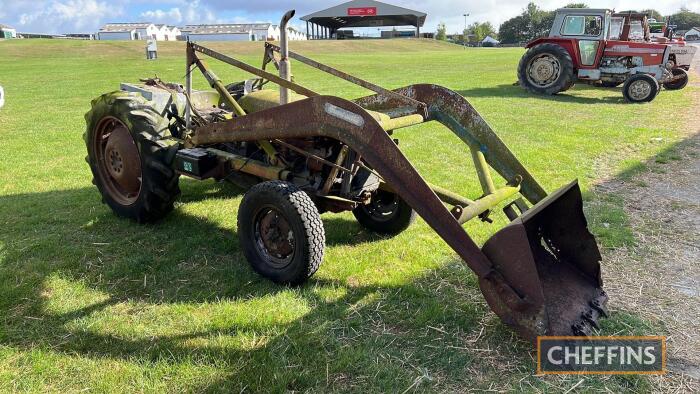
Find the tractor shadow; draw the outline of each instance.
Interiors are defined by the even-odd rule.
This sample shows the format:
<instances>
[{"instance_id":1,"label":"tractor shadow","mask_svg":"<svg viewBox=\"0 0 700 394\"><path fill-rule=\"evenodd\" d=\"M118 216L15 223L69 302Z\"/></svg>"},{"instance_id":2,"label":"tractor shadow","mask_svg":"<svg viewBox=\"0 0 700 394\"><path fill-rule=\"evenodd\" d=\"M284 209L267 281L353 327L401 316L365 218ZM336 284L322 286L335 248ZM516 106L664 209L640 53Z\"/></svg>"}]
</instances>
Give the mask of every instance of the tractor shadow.
<instances>
[{"instance_id":1,"label":"tractor shadow","mask_svg":"<svg viewBox=\"0 0 700 394\"><path fill-rule=\"evenodd\" d=\"M530 93L516 84L504 84L492 87L476 88L456 91L467 98L475 97L484 98L501 98L505 97L519 99L530 99L534 98L543 100L567 103L588 104L599 104L603 103L610 104L626 104L625 100L622 94L621 88L602 88L593 86L586 84L578 84L570 90L556 95L550 96L538 95ZM586 93L593 90L598 91L616 92L619 96L604 96L598 95L594 97L580 95L580 93Z\"/></svg>"},{"instance_id":2,"label":"tractor shadow","mask_svg":"<svg viewBox=\"0 0 700 394\"><path fill-rule=\"evenodd\" d=\"M292 288L273 284L252 272L239 249L235 229L236 197L242 196L242 190L226 184L182 181L184 204L157 225L138 225L113 215L101 202L94 187L36 193L0 196L0 222L7 231L0 232L0 346L22 352L41 352L99 362L107 360L145 365L210 369L221 373L189 383L188 390L199 392L259 392L355 390L393 392L411 387L422 374L431 378L419 390L453 391L466 387L488 387L499 378L548 390L547 382L531 375L536 368L531 346L522 341L490 312L479 290L475 275L458 259L440 262L436 268L401 275L401 280L374 280L373 273L384 264L380 255L374 267L354 267L349 275L323 270L303 286ZM323 216L329 246L353 245L383 239L364 232L349 214ZM639 322L633 310L616 310L612 299L612 317L603 321L603 334L626 333ZM592 211L591 228L600 241L613 238L601 224L606 212ZM274 303L279 297L282 307L301 306L305 309L291 318L277 319ZM600 383L633 389L645 378L632 381L615 377ZM204 211L197 205L215 199ZM261 338L253 345L245 338Z\"/></svg>"},{"instance_id":3,"label":"tractor shadow","mask_svg":"<svg viewBox=\"0 0 700 394\"><path fill-rule=\"evenodd\" d=\"M234 228L235 218L213 221L180 207L157 225L138 225L115 216L100 202L95 188L86 188L0 197L0 219L8 230L0 234L0 346L98 359L178 364L194 360L212 367L231 365L231 375L206 384L194 391L276 391L309 389L323 384L340 389L347 383L347 370L372 376L377 357L387 357L399 374L385 383L410 386L414 378L411 368L401 368L408 348L414 354L409 363L426 364L449 372L453 379L463 379L462 370L478 361L466 346L502 349L504 361L515 358L530 364L528 346L489 313L472 273L460 262L447 262L444 269L428 270L396 284L379 285L350 277L314 278L297 289L275 285L253 273L239 250ZM290 321L257 318L272 312L263 310L239 317L225 324L205 325L196 324L199 309L252 305L276 297L294 297L310 311ZM124 314L123 308L133 308L133 313L181 307L184 311L166 318L182 319L180 333L162 333L154 315L149 336L122 334L109 328L113 324L130 326L130 313ZM239 192L214 184L183 184L184 201L191 205L207 199L223 199ZM331 245L338 244L343 233L350 240L365 232L345 218L324 218ZM221 345L216 338L258 336L266 339L254 347ZM75 290L68 301L61 292L62 286ZM304 365L304 371L287 369L289 365ZM437 346L424 352L424 340ZM94 326L79 326L85 320L99 323ZM323 295L328 292L339 292L337 298ZM207 212L218 218L229 213ZM362 242L374 240L371 236L360 236Z\"/></svg>"}]
</instances>

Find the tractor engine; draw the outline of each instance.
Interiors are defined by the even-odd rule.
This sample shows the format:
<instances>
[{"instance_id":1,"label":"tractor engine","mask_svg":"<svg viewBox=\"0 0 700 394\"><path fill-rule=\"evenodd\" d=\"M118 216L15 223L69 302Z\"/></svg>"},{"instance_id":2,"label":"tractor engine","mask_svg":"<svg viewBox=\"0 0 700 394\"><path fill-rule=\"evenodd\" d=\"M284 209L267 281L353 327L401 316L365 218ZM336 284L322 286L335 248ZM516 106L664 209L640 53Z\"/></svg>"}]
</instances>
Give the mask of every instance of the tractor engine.
<instances>
[{"instance_id":1,"label":"tractor engine","mask_svg":"<svg viewBox=\"0 0 700 394\"><path fill-rule=\"evenodd\" d=\"M609 57L603 57L601 60L601 68L618 68L627 69L635 67L640 67L644 65L642 57L622 56L611 56Z\"/></svg>"}]
</instances>

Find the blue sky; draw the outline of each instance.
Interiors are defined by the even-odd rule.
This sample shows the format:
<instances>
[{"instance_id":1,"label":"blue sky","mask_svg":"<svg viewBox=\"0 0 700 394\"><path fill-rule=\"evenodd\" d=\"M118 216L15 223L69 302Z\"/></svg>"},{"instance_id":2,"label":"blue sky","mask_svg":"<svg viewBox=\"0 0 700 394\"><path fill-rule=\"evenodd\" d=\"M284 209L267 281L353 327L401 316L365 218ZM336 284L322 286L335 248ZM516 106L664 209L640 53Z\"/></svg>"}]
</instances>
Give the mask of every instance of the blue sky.
<instances>
[{"instance_id":1,"label":"blue sky","mask_svg":"<svg viewBox=\"0 0 700 394\"><path fill-rule=\"evenodd\" d=\"M38 33L71 33L94 32L104 23L111 22L147 21L177 25L219 22L237 23L246 22L277 22L284 11L294 8L299 16L339 4L343 1L311 0L281 1L271 0L155 0L146 1L136 0L0 0L0 23L15 27L19 32ZM469 13L468 22L489 20L497 27L502 21L520 13L529 1L509 0L390 0L386 2L429 13L424 31L434 31L438 22L445 22L450 32L460 31L464 26L464 13ZM590 7L613 8L620 10L654 7L663 13L671 13L683 6L700 13L700 0L588 0ZM548 9L554 9L572 1L562 0L538 0L537 4ZM297 19L292 23L301 28L303 24Z\"/></svg>"}]
</instances>

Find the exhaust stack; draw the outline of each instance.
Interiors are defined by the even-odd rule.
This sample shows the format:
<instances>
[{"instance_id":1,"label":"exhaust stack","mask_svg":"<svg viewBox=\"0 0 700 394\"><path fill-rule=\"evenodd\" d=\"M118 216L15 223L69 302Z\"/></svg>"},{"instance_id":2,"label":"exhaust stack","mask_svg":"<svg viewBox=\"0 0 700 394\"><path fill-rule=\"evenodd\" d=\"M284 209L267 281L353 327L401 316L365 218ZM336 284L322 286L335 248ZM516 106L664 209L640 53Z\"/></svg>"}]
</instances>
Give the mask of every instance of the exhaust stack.
<instances>
[{"instance_id":1,"label":"exhaust stack","mask_svg":"<svg viewBox=\"0 0 700 394\"><path fill-rule=\"evenodd\" d=\"M292 19L295 14L295 10L290 10L282 17L280 25L280 54L281 56L279 73L281 78L288 81L291 81L291 65L289 59L288 32L287 28L288 22ZM289 104L289 91L287 88L280 86L280 105Z\"/></svg>"}]
</instances>

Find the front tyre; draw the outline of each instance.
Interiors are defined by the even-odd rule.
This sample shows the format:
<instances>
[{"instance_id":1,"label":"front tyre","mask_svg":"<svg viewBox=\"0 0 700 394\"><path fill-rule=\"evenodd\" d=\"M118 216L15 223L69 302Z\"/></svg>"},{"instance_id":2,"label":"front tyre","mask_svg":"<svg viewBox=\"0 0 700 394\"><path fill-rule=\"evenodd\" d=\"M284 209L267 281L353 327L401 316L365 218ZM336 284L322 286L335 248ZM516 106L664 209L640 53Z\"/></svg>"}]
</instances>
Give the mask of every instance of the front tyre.
<instances>
[{"instance_id":1,"label":"front tyre","mask_svg":"<svg viewBox=\"0 0 700 394\"><path fill-rule=\"evenodd\" d=\"M88 153L87 160L93 175L93 182L99 190L105 203L119 216L129 218L141 223L158 221L172 211L174 202L180 193L178 184L179 176L171 168L178 145L171 138L167 121L140 95L118 91L100 96L92 101L92 108L85 116L87 127L84 137Z\"/></svg>"},{"instance_id":2,"label":"front tyre","mask_svg":"<svg viewBox=\"0 0 700 394\"><path fill-rule=\"evenodd\" d=\"M380 234L391 235L396 235L407 229L415 220L417 215L413 209L402 199L397 194L387 191L379 190L373 195L369 204L359 206L353 210L353 214L360 224L369 230Z\"/></svg>"},{"instance_id":3,"label":"front tyre","mask_svg":"<svg viewBox=\"0 0 700 394\"><path fill-rule=\"evenodd\" d=\"M553 95L566 90L573 86L575 81L573 61L567 50L561 46L556 44L541 44L529 49L521 59L518 68L518 79L521 86L534 94Z\"/></svg>"},{"instance_id":4,"label":"front tyre","mask_svg":"<svg viewBox=\"0 0 700 394\"><path fill-rule=\"evenodd\" d=\"M658 81L648 74L635 74L627 79L622 89L624 97L628 102L635 103L651 102L658 94L660 89Z\"/></svg>"},{"instance_id":5,"label":"front tyre","mask_svg":"<svg viewBox=\"0 0 700 394\"><path fill-rule=\"evenodd\" d=\"M238 214L238 234L241 247L246 258L257 273L277 283L295 285L303 283L317 271L323 259L325 244L325 232L318 210L309 196L291 183L280 181L267 181L252 187L245 195L241 203Z\"/></svg>"},{"instance_id":6,"label":"front tyre","mask_svg":"<svg viewBox=\"0 0 700 394\"><path fill-rule=\"evenodd\" d=\"M679 68L673 68L672 72L674 79L672 82L664 83L663 85L665 89L670 90L680 90L686 87L689 81L689 77L687 72L683 69Z\"/></svg>"}]
</instances>

